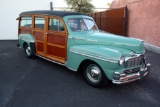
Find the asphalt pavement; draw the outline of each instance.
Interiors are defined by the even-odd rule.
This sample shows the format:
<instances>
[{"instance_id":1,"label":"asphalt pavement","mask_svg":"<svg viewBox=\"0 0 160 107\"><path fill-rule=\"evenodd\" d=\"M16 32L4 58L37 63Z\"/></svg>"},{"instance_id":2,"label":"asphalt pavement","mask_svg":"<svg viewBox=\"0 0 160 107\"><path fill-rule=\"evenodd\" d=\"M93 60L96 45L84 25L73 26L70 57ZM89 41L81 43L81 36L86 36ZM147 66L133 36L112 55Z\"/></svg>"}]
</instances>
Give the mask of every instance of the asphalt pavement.
<instances>
[{"instance_id":1,"label":"asphalt pavement","mask_svg":"<svg viewBox=\"0 0 160 107\"><path fill-rule=\"evenodd\" d=\"M0 107L160 107L160 54L157 54L150 51L146 51L147 62L151 63L151 70L148 76L145 77L142 81L138 81L127 84L121 85L117 85L110 83L103 88L98 89L90 86L85 81L82 74L79 72L74 72L70 70L65 67L45 60L38 57L31 59L26 58L23 50L16 47L18 41L2 41L1 39L0 44Z\"/></svg>"}]
</instances>

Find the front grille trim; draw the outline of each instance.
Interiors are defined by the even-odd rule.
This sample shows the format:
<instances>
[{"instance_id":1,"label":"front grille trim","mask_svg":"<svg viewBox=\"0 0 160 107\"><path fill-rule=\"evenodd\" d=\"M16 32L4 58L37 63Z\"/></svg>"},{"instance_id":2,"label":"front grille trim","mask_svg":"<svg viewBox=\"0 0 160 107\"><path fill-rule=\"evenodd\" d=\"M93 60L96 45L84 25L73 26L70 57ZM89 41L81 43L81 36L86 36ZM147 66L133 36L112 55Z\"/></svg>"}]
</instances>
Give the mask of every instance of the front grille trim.
<instances>
[{"instance_id":1,"label":"front grille trim","mask_svg":"<svg viewBox=\"0 0 160 107\"><path fill-rule=\"evenodd\" d=\"M135 68L126 70L123 71L124 74L129 74L136 73L140 71L140 67Z\"/></svg>"},{"instance_id":2,"label":"front grille trim","mask_svg":"<svg viewBox=\"0 0 160 107\"><path fill-rule=\"evenodd\" d=\"M135 57L129 57L125 59L125 62L124 67L126 68L130 68L134 67L139 66L141 65L143 60L144 60L144 55L139 55Z\"/></svg>"}]
</instances>

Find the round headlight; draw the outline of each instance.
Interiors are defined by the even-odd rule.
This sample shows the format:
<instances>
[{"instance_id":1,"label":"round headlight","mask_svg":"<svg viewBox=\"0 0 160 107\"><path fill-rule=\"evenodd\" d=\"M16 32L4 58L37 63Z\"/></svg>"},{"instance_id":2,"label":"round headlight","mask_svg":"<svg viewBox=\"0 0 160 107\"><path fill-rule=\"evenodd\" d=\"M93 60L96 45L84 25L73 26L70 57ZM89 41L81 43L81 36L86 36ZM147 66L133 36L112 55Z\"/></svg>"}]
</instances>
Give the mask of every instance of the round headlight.
<instances>
[{"instance_id":1,"label":"round headlight","mask_svg":"<svg viewBox=\"0 0 160 107\"><path fill-rule=\"evenodd\" d=\"M123 64L125 60L124 56L121 56L119 59L119 65L122 65Z\"/></svg>"}]
</instances>

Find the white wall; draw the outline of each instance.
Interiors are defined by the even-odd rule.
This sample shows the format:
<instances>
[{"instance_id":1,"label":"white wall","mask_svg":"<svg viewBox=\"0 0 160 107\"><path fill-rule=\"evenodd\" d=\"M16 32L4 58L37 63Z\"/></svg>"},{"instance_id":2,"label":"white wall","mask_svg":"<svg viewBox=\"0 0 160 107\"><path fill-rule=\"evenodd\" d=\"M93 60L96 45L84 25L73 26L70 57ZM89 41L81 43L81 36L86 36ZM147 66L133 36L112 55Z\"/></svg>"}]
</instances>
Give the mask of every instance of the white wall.
<instances>
[{"instance_id":1,"label":"white wall","mask_svg":"<svg viewBox=\"0 0 160 107\"><path fill-rule=\"evenodd\" d=\"M65 0L0 0L0 40L18 39L18 21L15 19L20 15L18 14L24 11L39 10L49 10L50 8L50 2L53 2L53 6L56 7L67 7ZM110 2L113 0L101 1L97 2L97 0L92 0L91 4L92 3L95 7L101 7L105 8L106 3Z\"/></svg>"},{"instance_id":2,"label":"white wall","mask_svg":"<svg viewBox=\"0 0 160 107\"><path fill-rule=\"evenodd\" d=\"M55 0L1 0L0 3L0 40L7 40L14 39L18 39L18 21L15 19L20 15L18 14L24 11L39 10L49 10L50 8L50 2L52 2Z\"/></svg>"}]
</instances>

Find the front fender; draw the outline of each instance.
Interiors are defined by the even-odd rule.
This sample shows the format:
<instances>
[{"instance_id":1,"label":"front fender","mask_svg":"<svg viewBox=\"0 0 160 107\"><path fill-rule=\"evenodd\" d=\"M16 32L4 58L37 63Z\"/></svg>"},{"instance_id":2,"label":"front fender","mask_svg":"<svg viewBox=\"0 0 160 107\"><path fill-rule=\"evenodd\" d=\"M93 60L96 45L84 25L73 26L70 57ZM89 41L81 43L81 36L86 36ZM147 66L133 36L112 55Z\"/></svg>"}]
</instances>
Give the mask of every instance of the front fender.
<instances>
[{"instance_id":1,"label":"front fender","mask_svg":"<svg viewBox=\"0 0 160 107\"><path fill-rule=\"evenodd\" d=\"M115 70L119 67L121 67L118 64L119 58L121 55L121 53L119 51L115 50L110 47L105 46L101 45L75 45L77 46L73 46L69 48L68 53L68 59L66 65L69 68L75 71L77 71L81 63L86 60L90 60L97 63L103 70L109 79L110 77L111 79L111 75L114 73L109 71L113 71Z\"/></svg>"}]
</instances>

